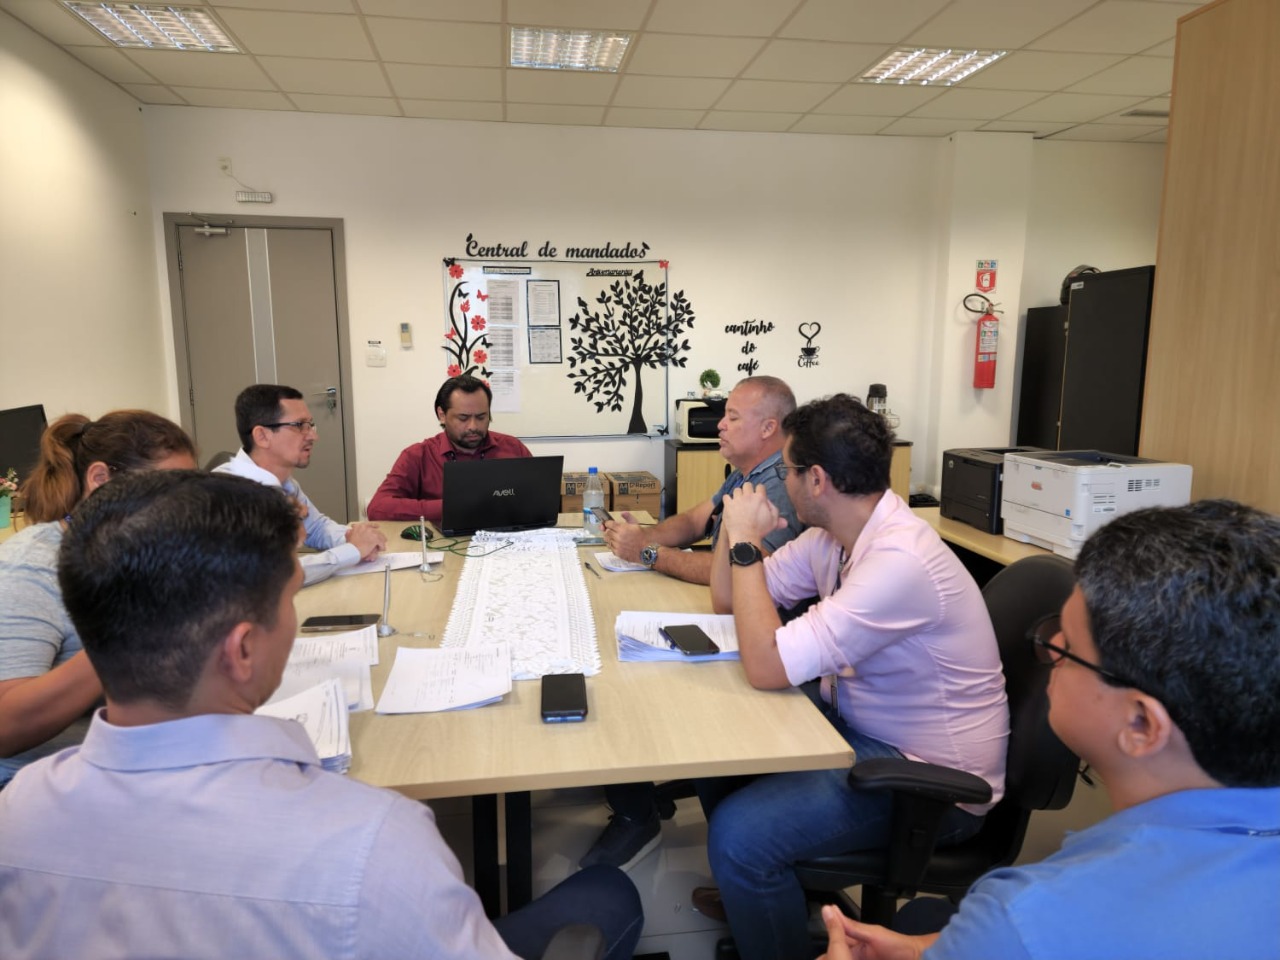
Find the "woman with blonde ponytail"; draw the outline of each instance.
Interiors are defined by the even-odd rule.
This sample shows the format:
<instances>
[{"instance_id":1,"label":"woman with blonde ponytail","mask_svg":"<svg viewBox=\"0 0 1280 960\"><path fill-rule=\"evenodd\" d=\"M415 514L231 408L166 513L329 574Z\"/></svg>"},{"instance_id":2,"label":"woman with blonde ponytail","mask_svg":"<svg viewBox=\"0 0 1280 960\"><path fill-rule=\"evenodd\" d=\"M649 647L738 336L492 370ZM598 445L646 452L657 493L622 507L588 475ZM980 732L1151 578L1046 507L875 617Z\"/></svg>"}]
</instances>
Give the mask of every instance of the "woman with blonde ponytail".
<instances>
[{"instance_id":1,"label":"woman with blonde ponytail","mask_svg":"<svg viewBox=\"0 0 1280 960\"><path fill-rule=\"evenodd\" d=\"M56 572L58 549L74 506L116 474L138 470L196 468L194 444L181 428L160 416L140 409L111 412L95 421L78 414L67 414L48 426L41 440L40 459L23 485L29 526L0 545L0 789L24 764L81 740L89 711L101 696L101 688L62 603Z\"/></svg>"}]
</instances>

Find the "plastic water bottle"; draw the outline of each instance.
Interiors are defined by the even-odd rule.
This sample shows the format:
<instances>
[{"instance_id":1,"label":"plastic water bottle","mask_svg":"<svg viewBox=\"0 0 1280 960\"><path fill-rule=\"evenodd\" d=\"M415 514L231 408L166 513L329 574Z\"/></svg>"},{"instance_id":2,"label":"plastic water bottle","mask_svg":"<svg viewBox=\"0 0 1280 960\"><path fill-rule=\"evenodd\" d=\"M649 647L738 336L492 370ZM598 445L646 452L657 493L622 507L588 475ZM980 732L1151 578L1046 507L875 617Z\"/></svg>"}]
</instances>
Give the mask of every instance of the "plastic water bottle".
<instances>
[{"instance_id":1,"label":"plastic water bottle","mask_svg":"<svg viewBox=\"0 0 1280 960\"><path fill-rule=\"evenodd\" d=\"M596 467L592 466L588 470L589 475L583 494L583 526L589 537L597 538L602 537L602 528L591 508L604 509L604 492L602 482Z\"/></svg>"}]
</instances>

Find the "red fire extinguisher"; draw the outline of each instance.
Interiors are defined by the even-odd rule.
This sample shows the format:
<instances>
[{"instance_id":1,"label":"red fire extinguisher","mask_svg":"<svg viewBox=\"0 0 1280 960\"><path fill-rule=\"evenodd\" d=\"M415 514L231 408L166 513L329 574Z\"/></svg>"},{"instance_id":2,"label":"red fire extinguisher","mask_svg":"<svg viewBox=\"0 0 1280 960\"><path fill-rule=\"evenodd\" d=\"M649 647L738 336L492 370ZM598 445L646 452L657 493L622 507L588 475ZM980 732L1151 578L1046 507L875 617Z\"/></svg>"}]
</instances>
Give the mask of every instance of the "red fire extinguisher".
<instances>
[{"instance_id":1,"label":"red fire extinguisher","mask_svg":"<svg viewBox=\"0 0 1280 960\"><path fill-rule=\"evenodd\" d=\"M990 389L994 387L996 370L998 337L998 322L996 306L991 300L980 294L972 294L965 297L964 304L965 308L974 313L980 313L975 340L975 350L973 374L973 387L980 389ZM981 301L981 306L976 308L970 304L971 300Z\"/></svg>"}]
</instances>

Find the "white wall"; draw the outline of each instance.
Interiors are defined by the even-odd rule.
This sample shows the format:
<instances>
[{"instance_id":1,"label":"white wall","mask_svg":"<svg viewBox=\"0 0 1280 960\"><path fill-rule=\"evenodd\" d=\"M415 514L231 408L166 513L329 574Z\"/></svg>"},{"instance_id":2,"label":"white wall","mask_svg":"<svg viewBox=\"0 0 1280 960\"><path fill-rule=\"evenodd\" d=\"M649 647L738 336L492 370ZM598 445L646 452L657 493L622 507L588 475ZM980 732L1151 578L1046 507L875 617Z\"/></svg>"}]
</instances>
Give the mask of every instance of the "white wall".
<instances>
[{"instance_id":1,"label":"white wall","mask_svg":"<svg viewBox=\"0 0 1280 960\"><path fill-rule=\"evenodd\" d=\"M6 13L0 12L0 408L43 402L50 419L70 410L95 416L118 407L142 407L164 411L169 404L158 300L152 220L140 107L132 98L47 42Z\"/></svg>"}]
</instances>

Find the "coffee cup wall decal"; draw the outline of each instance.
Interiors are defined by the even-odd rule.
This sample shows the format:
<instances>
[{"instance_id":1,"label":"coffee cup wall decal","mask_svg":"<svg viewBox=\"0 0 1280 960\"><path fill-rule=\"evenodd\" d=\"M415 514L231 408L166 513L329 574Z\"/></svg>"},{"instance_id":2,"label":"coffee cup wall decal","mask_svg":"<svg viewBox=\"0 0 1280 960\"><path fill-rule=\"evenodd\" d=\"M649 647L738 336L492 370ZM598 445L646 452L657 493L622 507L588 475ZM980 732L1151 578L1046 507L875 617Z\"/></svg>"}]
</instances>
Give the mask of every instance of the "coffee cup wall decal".
<instances>
[{"instance_id":1,"label":"coffee cup wall decal","mask_svg":"<svg viewBox=\"0 0 1280 960\"><path fill-rule=\"evenodd\" d=\"M797 327L799 333L806 341L805 346L801 347L801 355L798 359L797 366L802 368L818 366L817 354L821 348L813 345L813 341L821 331L821 325L817 322L804 322Z\"/></svg>"}]
</instances>

